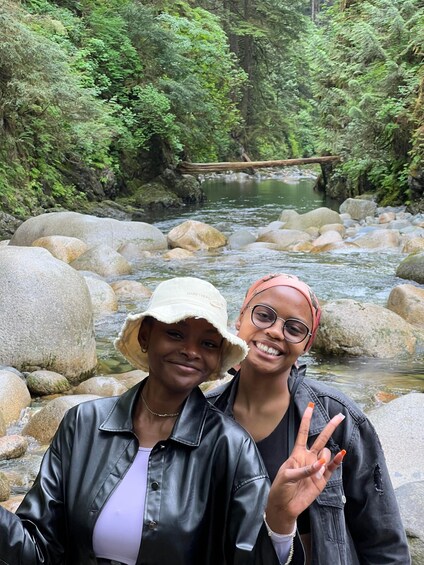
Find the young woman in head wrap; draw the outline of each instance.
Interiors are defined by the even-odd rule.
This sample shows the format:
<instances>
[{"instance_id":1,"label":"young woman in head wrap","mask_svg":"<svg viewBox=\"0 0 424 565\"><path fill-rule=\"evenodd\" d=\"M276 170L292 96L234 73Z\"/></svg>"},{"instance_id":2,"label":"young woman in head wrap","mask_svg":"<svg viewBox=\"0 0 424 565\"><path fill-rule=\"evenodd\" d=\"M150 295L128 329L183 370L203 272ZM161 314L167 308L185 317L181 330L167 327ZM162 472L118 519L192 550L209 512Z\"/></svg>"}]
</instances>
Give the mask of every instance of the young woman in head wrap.
<instances>
[{"instance_id":1,"label":"young woman in head wrap","mask_svg":"<svg viewBox=\"0 0 424 565\"><path fill-rule=\"evenodd\" d=\"M407 565L410 561L406 537L380 443L373 427L355 403L339 391L319 381L305 378L305 366L298 366L298 358L311 348L318 328L321 312L317 298L310 288L295 276L284 274L272 274L257 280L248 290L236 324L239 336L245 340L249 348L249 354L233 372L235 376L230 382L210 391L207 396L214 404L241 424L253 437L261 454L271 480L278 480L281 465L290 454L305 407L311 402L315 404L307 444L312 445L316 437L335 414L342 413L346 418L329 440L327 446L334 455L344 448L348 451L343 463L333 474L326 488L306 511L300 514L297 529L305 550L307 564L322 565L390 564ZM305 563L297 554L294 563Z\"/></svg>"}]
</instances>

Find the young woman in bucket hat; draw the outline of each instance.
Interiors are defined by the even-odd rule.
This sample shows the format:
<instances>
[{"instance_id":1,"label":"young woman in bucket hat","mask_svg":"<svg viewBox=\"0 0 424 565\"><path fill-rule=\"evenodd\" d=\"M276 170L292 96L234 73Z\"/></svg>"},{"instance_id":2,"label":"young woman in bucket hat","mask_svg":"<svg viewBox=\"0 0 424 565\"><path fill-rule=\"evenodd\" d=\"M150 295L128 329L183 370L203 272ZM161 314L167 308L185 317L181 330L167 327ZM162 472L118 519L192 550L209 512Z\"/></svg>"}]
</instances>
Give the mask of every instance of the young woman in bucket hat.
<instances>
[{"instance_id":1,"label":"young woman in bucket hat","mask_svg":"<svg viewBox=\"0 0 424 565\"><path fill-rule=\"evenodd\" d=\"M246 344L227 330L226 301L213 286L203 280L187 277L165 281L157 287L145 312L128 316L115 345L135 367L148 371L149 377L119 397L105 398L80 404L67 412L43 460L38 477L14 516L0 507L0 563L15 565L45 564L216 565L277 564L291 559L292 532L297 515L323 490L333 471L340 465L343 453L331 460L325 444L343 417L336 415L310 448L305 447L313 406L307 407L292 456L281 469L268 497L269 481L253 441L241 427L208 402L197 386L206 379L222 375L232 366L239 363L247 352ZM264 520L264 509L267 513L268 525Z\"/></svg>"},{"instance_id":2,"label":"young woman in bucket hat","mask_svg":"<svg viewBox=\"0 0 424 565\"><path fill-rule=\"evenodd\" d=\"M309 287L295 276L284 274L272 274L259 279L248 289L236 323L239 337L245 340L249 348L249 354L234 371L232 381L207 393L208 399L246 428L257 444L271 480L277 480L281 463L289 456L306 406L312 401L315 405L309 432L308 445L312 445L316 437L335 414L342 413L346 418L341 426L336 429L328 444L333 454L345 446L347 454L342 466L335 470L325 490L298 519L298 528L307 556L306 563L317 565L391 564L408 565L410 559L406 537L380 443L373 427L358 406L341 392L319 381L305 378L305 366L298 366L298 358L311 348L319 325L321 310L317 298Z\"/></svg>"}]
</instances>

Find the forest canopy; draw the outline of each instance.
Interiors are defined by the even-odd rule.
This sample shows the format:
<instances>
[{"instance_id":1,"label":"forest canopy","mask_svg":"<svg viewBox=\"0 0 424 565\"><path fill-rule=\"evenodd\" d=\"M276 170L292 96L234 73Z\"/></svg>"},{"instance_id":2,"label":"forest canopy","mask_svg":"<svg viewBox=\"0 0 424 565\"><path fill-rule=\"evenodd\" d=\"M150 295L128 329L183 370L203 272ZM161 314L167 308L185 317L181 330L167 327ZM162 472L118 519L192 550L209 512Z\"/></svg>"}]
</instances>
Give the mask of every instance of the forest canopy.
<instances>
[{"instance_id":1,"label":"forest canopy","mask_svg":"<svg viewBox=\"0 0 424 565\"><path fill-rule=\"evenodd\" d=\"M423 84L424 8L414 0L372 0L329 2L302 0L157 1L113 0L23 0L19 2L4 0L0 4L0 208L20 217L59 205L70 208L82 207L85 201L128 195L134 182L148 182L169 165L182 159L195 161L238 160L243 152L255 160L335 154L342 158L328 185L339 198L373 191L381 203L398 204L422 198L424 182Z\"/></svg>"}]
</instances>

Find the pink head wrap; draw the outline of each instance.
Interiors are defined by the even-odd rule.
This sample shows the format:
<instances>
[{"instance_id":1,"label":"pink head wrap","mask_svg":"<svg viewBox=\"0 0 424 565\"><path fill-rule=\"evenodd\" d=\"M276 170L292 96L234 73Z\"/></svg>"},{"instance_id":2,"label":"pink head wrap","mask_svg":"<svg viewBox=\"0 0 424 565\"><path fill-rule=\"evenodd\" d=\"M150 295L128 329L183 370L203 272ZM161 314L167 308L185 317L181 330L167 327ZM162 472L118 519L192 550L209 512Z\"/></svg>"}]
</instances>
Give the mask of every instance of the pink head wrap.
<instances>
[{"instance_id":1,"label":"pink head wrap","mask_svg":"<svg viewBox=\"0 0 424 565\"><path fill-rule=\"evenodd\" d=\"M294 275L284 274L269 274L254 282L248 290L240 311L240 316L242 315L250 302L257 294L276 286L284 286L293 288L300 292L306 299L310 308L312 316L312 323L311 336L305 347L305 351L309 350L315 338L321 315L321 309L317 298L313 292L307 284L303 282Z\"/></svg>"}]
</instances>

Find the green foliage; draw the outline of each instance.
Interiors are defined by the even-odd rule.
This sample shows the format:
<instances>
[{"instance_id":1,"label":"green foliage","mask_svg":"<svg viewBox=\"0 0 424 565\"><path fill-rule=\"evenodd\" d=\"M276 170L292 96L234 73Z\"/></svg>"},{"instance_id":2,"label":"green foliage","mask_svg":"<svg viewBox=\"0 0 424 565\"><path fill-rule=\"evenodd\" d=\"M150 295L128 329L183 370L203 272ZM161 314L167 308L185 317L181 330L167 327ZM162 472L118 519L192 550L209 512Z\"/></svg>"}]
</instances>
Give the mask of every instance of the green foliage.
<instances>
[{"instance_id":1,"label":"green foliage","mask_svg":"<svg viewBox=\"0 0 424 565\"><path fill-rule=\"evenodd\" d=\"M417 101L418 89L422 75L424 9L419 1L383 0L366 0L354 3L346 10L340 11L338 5L328 9L321 19L321 26L311 46L316 56L316 63L313 70L315 90L320 119L320 151L342 155L341 171L353 187L353 192L360 193L363 187L374 187L381 201L392 204L406 201L409 197L407 179L407 172L414 158L421 160L423 154L418 150L417 115L422 104Z\"/></svg>"}]
</instances>

